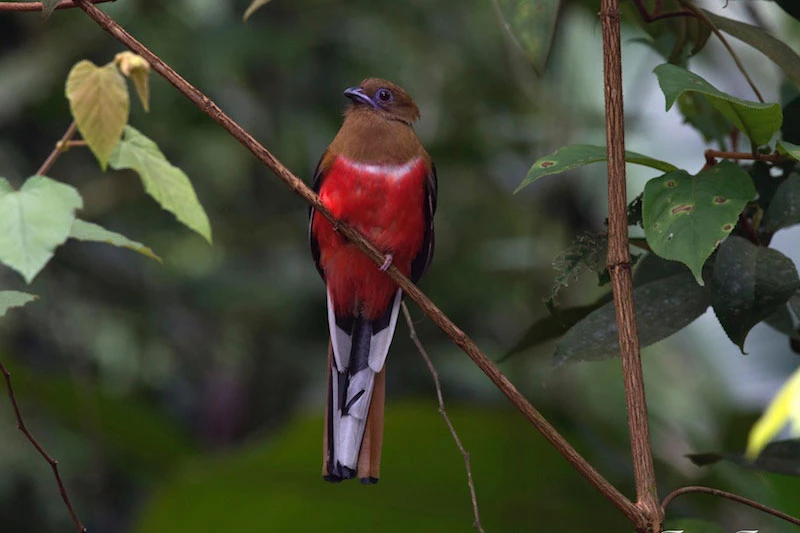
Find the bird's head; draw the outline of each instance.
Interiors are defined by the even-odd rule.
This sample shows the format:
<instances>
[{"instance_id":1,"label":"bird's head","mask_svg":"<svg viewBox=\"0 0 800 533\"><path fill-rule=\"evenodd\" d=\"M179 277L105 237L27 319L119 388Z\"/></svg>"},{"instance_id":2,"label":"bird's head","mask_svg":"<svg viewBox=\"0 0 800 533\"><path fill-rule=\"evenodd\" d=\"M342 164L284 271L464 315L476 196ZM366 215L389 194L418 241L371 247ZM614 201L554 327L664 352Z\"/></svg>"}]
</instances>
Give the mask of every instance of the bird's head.
<instances>
[{"instance_id":1,"label":"bird's head","mask_svg":"<svg viewBox=\"0 0 800 533\"><path fill-rule=\"evenodd\" d=\"M402 88L391 82L377 78L367 78L359 86L347 88L344 93L352 102L352 109L377 113L387 118L411 124L420 117L419 110L413 100Z\"/></svg>"}]
</instances>

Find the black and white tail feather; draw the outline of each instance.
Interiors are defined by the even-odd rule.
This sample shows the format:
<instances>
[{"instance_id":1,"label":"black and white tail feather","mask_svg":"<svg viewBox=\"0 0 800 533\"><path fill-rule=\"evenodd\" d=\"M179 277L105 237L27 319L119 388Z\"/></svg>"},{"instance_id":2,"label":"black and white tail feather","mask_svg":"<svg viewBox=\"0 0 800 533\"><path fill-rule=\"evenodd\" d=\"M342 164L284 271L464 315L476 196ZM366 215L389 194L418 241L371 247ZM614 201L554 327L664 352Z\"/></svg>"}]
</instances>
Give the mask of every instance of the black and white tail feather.
<instances>
[{"instance_id":1,"label":"black and white tail feather","mask_svg":"<svg viewBox=\"0 0 800 533\"><path fill-rule=\"evenodd\" d=\"M328 412L327 459L327 481L335 481L354 478L358 471L358 464L373 395L376 376L383 370L397 322L403 292L398 289L392 302L382 317L372 321L361 316L342 319L335 316L329 292L328 297L328 316L333 354L330 371ZM377 481L377 477L364 476L362 482L373 483ZM382 416L381 412L374 416Z\"/></svg>"}]
</instances>

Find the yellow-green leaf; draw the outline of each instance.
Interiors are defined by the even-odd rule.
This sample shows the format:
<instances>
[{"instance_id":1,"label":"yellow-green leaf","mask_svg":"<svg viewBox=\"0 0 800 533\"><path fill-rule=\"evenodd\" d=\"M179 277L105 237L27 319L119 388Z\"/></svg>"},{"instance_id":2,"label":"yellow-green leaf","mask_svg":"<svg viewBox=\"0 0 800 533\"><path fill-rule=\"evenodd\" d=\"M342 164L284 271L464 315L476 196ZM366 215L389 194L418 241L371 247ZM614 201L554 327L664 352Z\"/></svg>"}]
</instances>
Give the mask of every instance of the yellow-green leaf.
<instances>
[{"instance_id":1,"label":"yellow-green leaf","mask_svg":"<svg viewBox=\"0 0 800 533\"><path fill-rule=\"evenodd\" d=\"M19 307L39 298L35 295L17 291L0 291L0 317L3 317L10 308Z\"/></svg>"},{"instance_id":2,"label":"yellow-green leaf","mask_svg":"<svg viewBox=\"0 0 800 533\"><path fill-rule=\"evenodd\" d=\"M212 241L210 224L207 216L197 197L190 181L186 174L168 161L155 143L131 126L125 126L123 138L116 147L109 161L110 166L115 169L131 169L137 172L141 178L147 193L152 197L165 209L175 214L179 221L202 236L210 243Z\"/></svg>"},{"instance_id":3,"label":"yellow-green leaf","mask_svg":"<svg viewBox=\"0 0 800 533\"><path fill-rule=\"evenodd\" d=\"M272 0L253 0L246 10L243 16L243 21L247 21L252 14L257 10L265 5Z\"/></svg>"},{"instance_id":4,"label":"yellow-green leaf","mask_svg":"<svg viewBox=\"0 0 800 533\"><path fill-rule=\"evenodd\" d=\"M54 249L66 240L73 224L76 210L82 207L82 199L77 191L72 187L43 176L33 176L27 180L19 190L14 190L5 179L0 178L0 261L23 275L28 284L53 256Z\"/></svg>"},{"instance_id":5,"label":"yellow-green leaf","mask_svg":"<svg viewBox=\"0 0 800 533\"><path fill-rule=\"evenodd\" d=\"M149 83L150 65L148 61L139 55L129 51L125 51L117 54L114 59L114 63L123 75L131 80L142 104L145 111L149 112Z\"/></svg>"},{"instance_id":6,"label":"yellow-green leaf","mask_svg":"<svg viewBox=\"0 0 800 533\"><path fill-rule=\"evenodd\" d=\"M70 109L82 136L99 161L101 168L105 169L110 156L121 137L123 129L127 123L129 111L129 94L123 77L112 63L99 68L89 61L83 60L74 65L68 76L66 84L66 96L70 103Z\"/></svg>"},{"instance_id":7,"label":"yellow-green leaf","mask_svg":"<svg viewBox=\"0 0 800 533\"><path fill-rule=\"evenodd\" d=\"M794 435L800 433L800 369L798 369L781 388L764 413L751 429L748 440L746 455L751 460L755 459L764 448L784 427L787 423L791 423Z\"/></svg>"},{"instance_id":8,"label":"yellow-green leaf","mask_svg":"<svg viewBox=\"0 0 800 533\"><path fill-rule=\"evenodd\" d=\"M161 258L154 253L150 248L138 242L132 240L118 233L110 231L96 224L75 218L69 237L75 239L83 241L103 242L114 246L127 248L160 262L162 262Z\"/></svg>"}]
</instances>

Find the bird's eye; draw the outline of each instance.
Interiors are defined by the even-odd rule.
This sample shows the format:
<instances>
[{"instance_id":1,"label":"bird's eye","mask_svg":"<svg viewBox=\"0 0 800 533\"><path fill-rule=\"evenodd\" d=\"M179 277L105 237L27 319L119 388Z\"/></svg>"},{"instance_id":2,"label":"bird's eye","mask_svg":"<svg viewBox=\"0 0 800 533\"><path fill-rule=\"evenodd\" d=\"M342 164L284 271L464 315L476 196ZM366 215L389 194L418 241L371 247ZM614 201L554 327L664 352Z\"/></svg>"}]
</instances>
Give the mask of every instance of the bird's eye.
<instances>
[{"instance_id":1,"label":"bird's eye","mask_svg":"<svg viewBox=\"0 0 800 533\"><path fill-rule=\"evenodd\" d=\"M379 100L383 103L389 103L392 99L392 94L390 90L385 88L382 88L377 91L376 95Z\"/></svg>"}]
</instances>

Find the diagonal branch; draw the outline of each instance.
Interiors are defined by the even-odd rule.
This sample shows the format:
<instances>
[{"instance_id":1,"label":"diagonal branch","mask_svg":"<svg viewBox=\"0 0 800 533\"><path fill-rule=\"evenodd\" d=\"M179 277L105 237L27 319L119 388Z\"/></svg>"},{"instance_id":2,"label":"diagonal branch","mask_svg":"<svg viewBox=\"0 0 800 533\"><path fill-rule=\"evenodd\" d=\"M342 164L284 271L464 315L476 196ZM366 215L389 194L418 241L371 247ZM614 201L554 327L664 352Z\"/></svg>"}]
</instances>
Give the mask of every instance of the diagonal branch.
<instances>
[{"instance_id":1,"label":"diagonal branch","mask_svg":"<svg viewBox=\"0 0 800 533\"><path fill-rule=\"evenodd\" d=\"M444 419L456 445L461 453L464 460L474 517L474 527L481 533L485 533L480 519L475 486L473 479L469 452L465 449L445 408L439 374L418 336L407 306L404 301L401 304L405 318L409 328L409 335L412 340L425 361L433 378L438 400L438 411Z\"/></svg>"},{"instance_id":2,"label":"diagonal branch","mask_svg":"<svg viewBox=\"0 0 800 533\"><path fill-rule=\"evenodd\" d=\"M6 383L8 396L12 405L17 422L17 427L25 436L38 452L47 462L50 466L54 474L62 498L79 533L85 533L86 529L82 524L72 504L59 471L58 465L58 461L52 457L29 431L24 421L13 390L11 379L11 374L0 361L0 371L3 375Z\"/></svg>"},{"instance_id":3,"label":"diagonal branch","mask_svg":"<svg viewBox=\"0 0 800 533\"><path fill-rule=\"evenodd\" d=\"M633 523L639 531L660 531L663 520L663 511L657 498L657 488L649 435L648 418L638 333L634 308L627 217L623 97L619 0L602 0L600 16L602 22L607 151L608 155L608 192L609 228L607 265L611 278L622 365L637 501L637 505L644 513L645 521Z\"/></svg>"},{"instance_id":4,"label":"diagonal branch","mask_svg":"<svg viewBox=\"0 0 800 533\"><path fill-rule=\"evenodd\" d=\"M384 262L385 256L349 225L336 220L314 192L293 174L264 147L206 96L184 79L167 64L96 7L88 0L74 0L75 4L106 31L129 49L145 58L156 71L265 164L295 193L299 195L318 212L333 222L335 228L378 265ZM598 472L564 438L528 401L464 332L460 329L427 297L393 265L385 272L475 363L574 468L634 523L643 523L643 511L635 505Z\"/></svg>"},{"instance_id":5,"label":"diagonal branch","mask_svg":"<svg viewBox=\"0 0 800 533\"><path fill-rule=\"evenodd\" d=\"M0 12L35 12L44 10L42 2L0 2ZM77 7L77 4L72 0L62 0L56 5L55 9L67 9ZM117 0L91 0L92 3L98 3L113 2Z\"/></svg>"}]
</instances>

